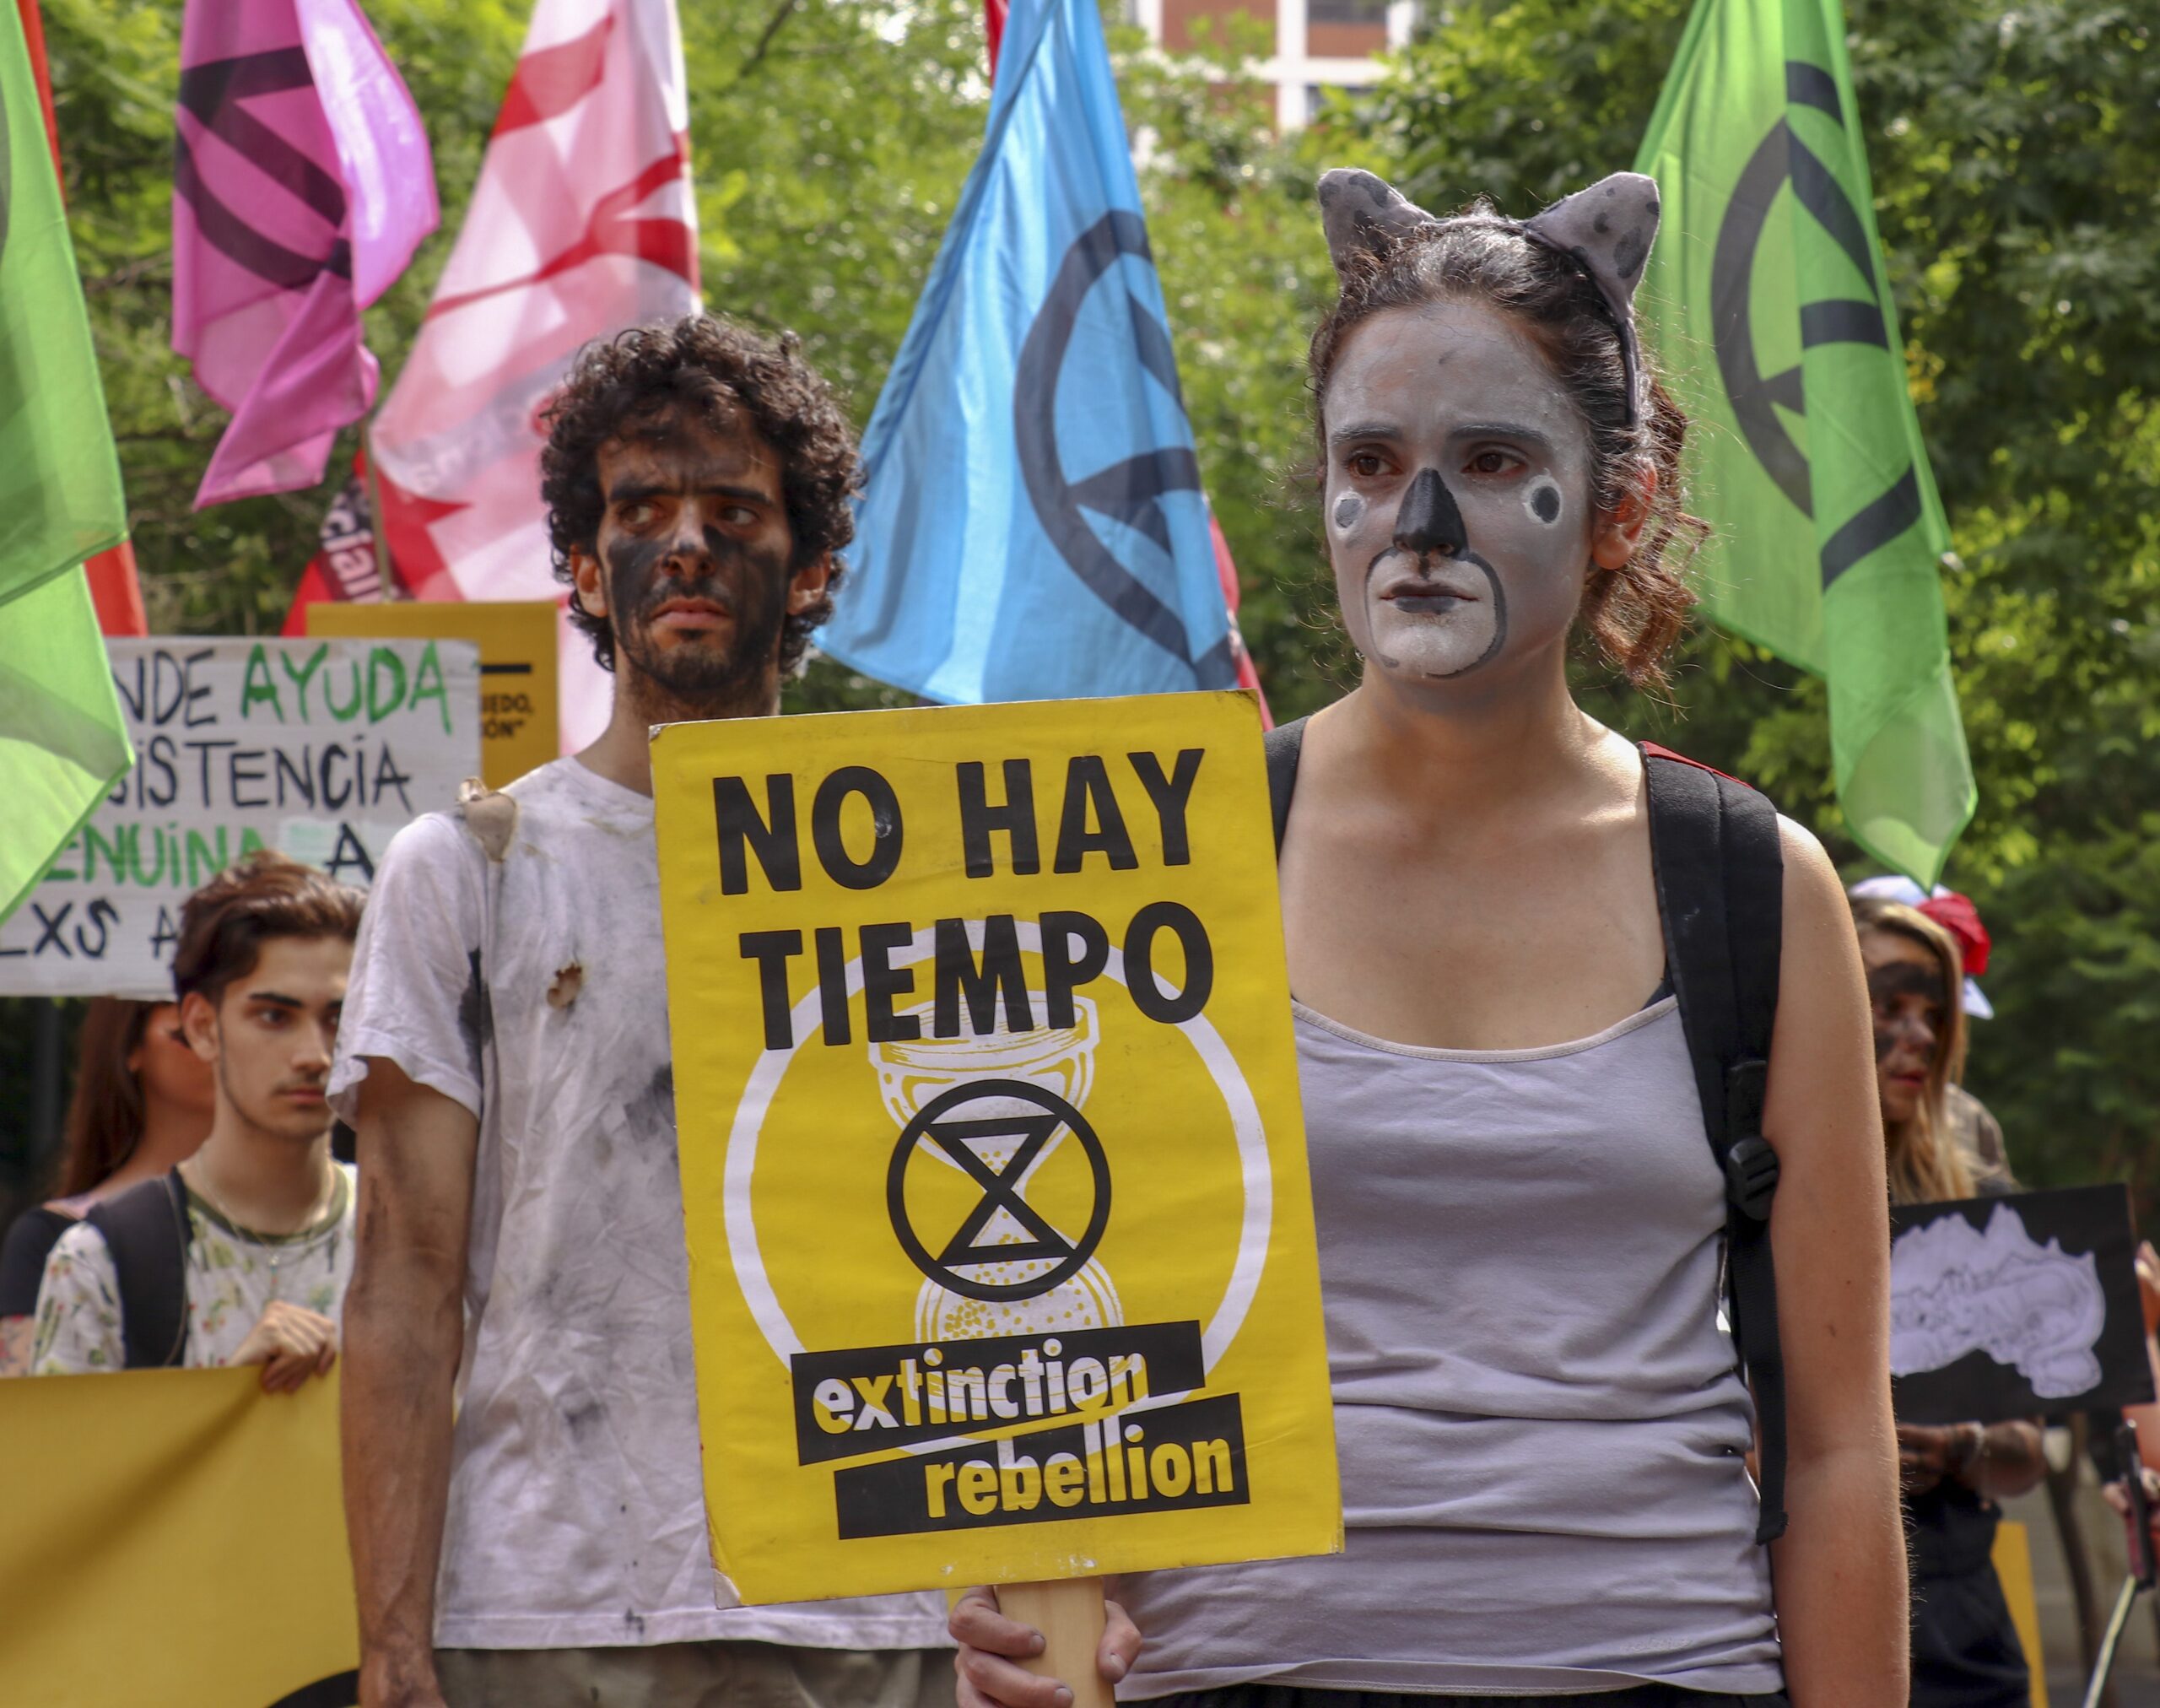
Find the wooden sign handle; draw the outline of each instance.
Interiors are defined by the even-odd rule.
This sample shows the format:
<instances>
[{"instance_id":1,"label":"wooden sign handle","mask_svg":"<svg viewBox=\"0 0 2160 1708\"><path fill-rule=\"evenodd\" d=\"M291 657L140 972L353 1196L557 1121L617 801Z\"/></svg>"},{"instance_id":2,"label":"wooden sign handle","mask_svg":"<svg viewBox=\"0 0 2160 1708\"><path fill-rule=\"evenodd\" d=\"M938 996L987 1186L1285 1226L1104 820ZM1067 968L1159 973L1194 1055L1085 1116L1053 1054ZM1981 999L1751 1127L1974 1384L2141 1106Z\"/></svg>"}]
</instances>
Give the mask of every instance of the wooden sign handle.
<instances>
[{"instance_id":1,"label":"wooden sign handle","mask_svg":"<svg viewBox=\"0 0 2160 1708\"><path fill-rule=\"evenodd\" d=\"M1033 1673L1061 1679L1073 1693L1073 1708L1114 1708L1113 1686L1101 1676L1097 1657L1104 1629L1104 1586L1101 1578L1089 1577L1045 1582L1011 1583L998 1586L999 1608L1009 1618L1040 1630L1045 1643L1040 1656L1019 1663Z\"/></svg>"}]
</instances>

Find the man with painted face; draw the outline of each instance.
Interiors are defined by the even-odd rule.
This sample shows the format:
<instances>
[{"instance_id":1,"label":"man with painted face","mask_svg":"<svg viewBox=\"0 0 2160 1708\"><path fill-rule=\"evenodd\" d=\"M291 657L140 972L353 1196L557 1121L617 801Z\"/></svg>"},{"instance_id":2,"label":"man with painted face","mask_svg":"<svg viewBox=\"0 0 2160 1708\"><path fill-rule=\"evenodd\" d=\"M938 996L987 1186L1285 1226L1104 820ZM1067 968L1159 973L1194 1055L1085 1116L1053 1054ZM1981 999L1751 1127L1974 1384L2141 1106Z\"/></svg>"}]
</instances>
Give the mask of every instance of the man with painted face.
<instances>
[{"instance_id":1,"label":"man with painted face","mask_svg":"<svg viewBox=\"0 0 2160 1708\"><path fill-rule=\"evenodd\" d=\"M648 729L663 722L771 714L840 581L859 464L839 404L795 346L695 316L588 348L549 408L542 473L558 574L571 588L570 614L616 679L612 722L592 746L401 833L378 873L359 951L332 1091L356 1128L362 1178L359 1262L348 1305L343 1451L367 1708L656 1708L742 1700L799 1708L907 1708L950 1696L941 1606L928 1597L744 1609L710 1565L701 1479L662 945Z\"/></svg>"},{"instance_id":2,"label":"man with painted face","mask_svg":"<svg viewBox=\"0 0 2160 1708\"><path fill-rule=\"evenodd\" d=\"M1902 1708L1906 1700L1906 1594L1888 1386L1884 1166L1861 970L1836 873L1813 837L1748 804L1784 868L1774 1024L1760 1130L1783 1173L1768 1210L1785 1368L1785 1529L1745 1468L1757 1414L1720 1305L1728 1200L1666 964L1645 754L1576 705L1568 684L1570 640L1582 635L1635 683L1655 685L1691 599L1671 561L1699 527L1682 505L1684 422L1637 341L1631 300L1657 226L1655 184L1620 173L1521 223L1484 208L1436 220L1366 172L1331 171L1320 194L1342 294L1314 333L1310 363L1326 537L1345 626L1364 662L1358 686L1275 746L1295 783L1282 828L1281 884L1346 1508L1343 1554L1145 1575L1116 1588L1099 1662L1123 1699L1194 1708L1399 1708L1406 1696L1596 1708ZM978 1589L956 1608L964 1707L1060 1708L1052 1684L1019 1667L1036 1639ZM1727 900L1709 887L1677 900L1696 915Z\"/></svg>"}]
</instances>

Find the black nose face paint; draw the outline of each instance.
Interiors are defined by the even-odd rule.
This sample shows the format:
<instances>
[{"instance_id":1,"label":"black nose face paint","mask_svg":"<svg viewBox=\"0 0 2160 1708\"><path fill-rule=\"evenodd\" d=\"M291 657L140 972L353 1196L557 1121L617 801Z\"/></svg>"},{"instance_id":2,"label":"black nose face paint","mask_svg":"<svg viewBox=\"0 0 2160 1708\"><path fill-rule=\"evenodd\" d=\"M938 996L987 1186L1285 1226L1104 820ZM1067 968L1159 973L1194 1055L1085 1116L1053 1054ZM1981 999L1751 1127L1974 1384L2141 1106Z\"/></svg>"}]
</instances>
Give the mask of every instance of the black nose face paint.
<instances>
[{"instance_id":1,"label":"black nose face paint","mask_svg":"<svg viewBox=\"0 0 2160 1708\"><path fill-rule=\"evenodd\" d=\"M1436 470L1428 467L1418 473L1401 504L1392 543L1396 549L1420 555L1435 552L1451 558L1463 554L1468 545L1466 527L1453 496Z\"/></svg>"}]
</instances>

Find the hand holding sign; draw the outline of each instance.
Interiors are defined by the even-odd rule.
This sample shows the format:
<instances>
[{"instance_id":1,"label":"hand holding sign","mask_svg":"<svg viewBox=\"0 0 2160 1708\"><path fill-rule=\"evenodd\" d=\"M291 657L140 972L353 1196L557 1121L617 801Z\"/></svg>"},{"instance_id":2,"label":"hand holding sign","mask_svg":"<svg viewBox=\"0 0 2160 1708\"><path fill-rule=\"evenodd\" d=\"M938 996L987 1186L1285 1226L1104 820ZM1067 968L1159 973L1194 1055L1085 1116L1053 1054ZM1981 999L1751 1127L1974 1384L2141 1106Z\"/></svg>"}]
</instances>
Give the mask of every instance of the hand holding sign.
<instances>
[{"instance_id":1,"label":"hand holding sign","mask_svg":"<svg viewBox=\"0 0 2160 1708\"><path fill-rule=\"evenodd\" d=\"M1072 1708L1109 1708L1114 1699L1111 1687L1126 1674L1138 1654L1142 1635L1119 1603L1101 1599L1097 1580L1075 1580L1061 1584L974 1587L954 1607L948 1628L958 1646L958 1708L1065 1708L1059 1692L1069 1691ZM1075 1640L1056 1627L1058 1614L1077 1615L1091 1636ZM1062 1657L1093 1658L1088 1669Z\"/></svg>"}]
</instances>

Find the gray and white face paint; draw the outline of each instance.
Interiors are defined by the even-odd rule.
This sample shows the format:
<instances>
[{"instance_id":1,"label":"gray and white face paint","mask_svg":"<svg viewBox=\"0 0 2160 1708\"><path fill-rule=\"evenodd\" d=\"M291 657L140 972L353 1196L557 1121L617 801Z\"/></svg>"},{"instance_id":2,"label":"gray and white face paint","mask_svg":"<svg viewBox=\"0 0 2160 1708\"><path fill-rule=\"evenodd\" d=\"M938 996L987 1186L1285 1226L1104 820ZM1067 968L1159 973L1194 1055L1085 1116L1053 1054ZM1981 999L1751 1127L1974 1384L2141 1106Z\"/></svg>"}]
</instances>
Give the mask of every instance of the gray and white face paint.
<instances>
[{"instance_id":1,"label":"gray and white face paint","mask_svg":"<svg viewBox=\"0 0 2160 1708\"><path fill-rule=\"evenodd\" d=\"M1324 511L1340 606L1352 640L1373 668L1410 686L1470 678L1563 643L1584 592L1595 525L1589 430L1538 350L1504 312L1476 302L1445 302L1385 311L1362 323L1344 343L1323 398L1329 454Z\"/></svg>"}]
</instances>

